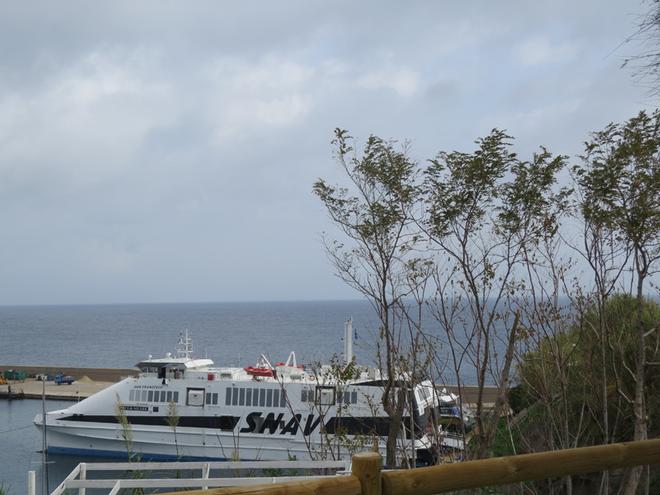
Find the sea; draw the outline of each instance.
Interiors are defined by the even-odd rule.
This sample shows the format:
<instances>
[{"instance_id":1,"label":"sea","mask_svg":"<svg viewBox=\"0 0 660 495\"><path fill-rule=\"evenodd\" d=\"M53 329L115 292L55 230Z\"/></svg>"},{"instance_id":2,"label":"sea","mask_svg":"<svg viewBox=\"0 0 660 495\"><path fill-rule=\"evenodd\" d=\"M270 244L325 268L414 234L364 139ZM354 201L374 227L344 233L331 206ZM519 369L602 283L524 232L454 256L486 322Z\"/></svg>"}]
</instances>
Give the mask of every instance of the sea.
<instances>
[{"instance_id":1,"label":"sea","mask_svg":"<svg viewBox=\"0 0 660 495\"><path fill-rule=\"evenodd\" d=\"M195 356L212 358L220 366L252 365L262 352L273 362L285 361L291 351L295 351L298 363L328 362L334 355L342 355L344 323L352 317L355 334L354 352L359 363L374 364L376 334L378 327L375 313L367 301L325 301L321 302L278 302L167 304L145 304L0 307L0 369L10 365L39 365L58 366L128 368L151 355L155 357L174 351L181 332L188 330L193 342ZM37 471L37 493L41 493L42 467L41 438L31 421L41 410L41 400L26 399L12 401L0 400L0 484L8 495L26 494L28 470ZM68 456L49 456L48 471L49 494L76 465L87 460ZM47 401L46 410L54 410L67 406L67 402Z\"/></svg>"}]
</instances>

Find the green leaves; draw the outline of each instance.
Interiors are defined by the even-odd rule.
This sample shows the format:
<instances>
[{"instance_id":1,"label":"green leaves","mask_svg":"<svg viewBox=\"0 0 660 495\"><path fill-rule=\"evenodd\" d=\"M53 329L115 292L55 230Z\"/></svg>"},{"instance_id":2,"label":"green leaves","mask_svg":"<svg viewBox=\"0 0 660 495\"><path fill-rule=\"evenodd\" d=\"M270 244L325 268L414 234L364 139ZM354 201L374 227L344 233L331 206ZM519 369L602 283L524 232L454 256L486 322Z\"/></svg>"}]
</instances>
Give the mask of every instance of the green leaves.
<instances>
[{"instance_id":1,"label":"green leaves","mask_svg":"<svg viewBox=\"0 0 660 495\"><path fill-rule=\"evenodd\" d=\"M582 157L582 164L574 166L573 170L581 195L579 206L584 219L592 226L609 231L621 242L630 242L639 247L653 243L657 244L660 224L660 111L656 110L651 116L643 112L623 124L610 124L602 131L592 134L592 139L585 144L585 153Z\"/></svg>"},{"instance_id":2,"label":"green leaves","mask_svg":"<svg viewBox=\"0 0 660 495\"><path fill-rule=\"evenodd\" d=\"M325 205L332 219L341 225L346 233L364 243L377 245L384 249L392 248L399 241L403 226L411 221L411 209L417 198L416 174L417 168L407 155L406 149L397 150L394 142L387 142L375 136L369 137L360 156L356 154L351 143L352 139L346 130L336 129L333 143L336 147L335 154L350 180L350 188L332 187L320 178L314 185L313 190Z\"/></svg>"},{"instance_id":3,"label":"green leaves","mask_svg":"<svg viewBox=\"0 0 660 495\"><path fill-rule=\"evenodd\" d=\"M528 236L532 241L542 238L554 237L557 231L557 218L568 209L568 199L572 191L568 188L563 187L554 192L553 188L557 181L557 176L566 165L566 156L554 156L543 147L539 153L535 153L531 162L516 161L512 164L510 172L513 178L501 185L500 196L503 200L498 208L498 228L501 233L509 233Z\"/></svg>"},{"instance_id":4,"label":"green leaves","mask_svg":"<svg viewBox=\"0 0 660 495\"><path fill-rule=\"evenodd\" d=\"M452 223L458 222L469 230L479 229L488 209L499 195L500 189L498 183L516 159L516 155L509 150L512 138L503 131L494 129L488 136L476 141L478 148L472 153L453 152L449 153L441 152L426 170L425 191L427 195L429 207L429 221L432 233L439 236L446 235Z\"/></svg>"},{"instance_id":5,"label":"green leaves","mask_svg":"<svg viewBox=\"0 0 660 495\"><path fill-rule=\"evenodd\" d=\"M531 161L522 161L511 150L513 138L500 129L494 129L488 136L477 141L478 148L473 153L441 152L425 172L425 184L429 213L429 230L435 237L443 237L452 232L468 236L486 230L502 237L516 235L531 239L554 236L557 229L557 218L568 206L569 189L561 188L555 191L557 176L565 166L566 157L553 155L544 148L534 155Z\"/></svg>"}]
</instances>

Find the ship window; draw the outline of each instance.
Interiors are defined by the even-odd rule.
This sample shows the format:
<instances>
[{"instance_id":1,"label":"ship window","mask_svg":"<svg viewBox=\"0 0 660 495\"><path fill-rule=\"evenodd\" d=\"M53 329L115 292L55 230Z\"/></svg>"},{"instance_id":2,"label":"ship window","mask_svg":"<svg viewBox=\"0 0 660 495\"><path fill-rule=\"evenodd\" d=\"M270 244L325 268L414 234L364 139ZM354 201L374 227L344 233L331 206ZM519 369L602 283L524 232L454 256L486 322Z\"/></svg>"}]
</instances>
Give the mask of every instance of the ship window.
<instances>
[{"instance_id":1,"label":"ship window","mask_svg":"<svg viewBox=\"0 0 660 495\"><path fill-rule=\"evenodd\" d=\"M161 391L160 394L160 402L166 402L166 391Z\"/></svg>"},{"instance_id":2,"label":"ship window","mask_svg":"<svg viewBox=\"0 0 660 495\"><path fill-rule=\"evenodd\" d=\"M274 407L278 407L279 405L279 389L275 389L273 392L273 405Z\"/></svg>"},{"instance_id":3,"label":"ship window","mask_svg":"<svg viewBox=\"0 0 660 495\"><path fill-rule=\"evenodd\" d=\"M307 389L302 389L301 392L301 402L307 402Z\"/></svg>"},{"instance_id":4,"label":"ship window","mask_svg":"<svg viewBox=\"0 0 660 495\"><path fill-rule=\"evenodd\" d=\"M186 404L190 406L204 406L204 389L187 388L187 400Z\"/></svg>"},{"instance_id":5,"label":"ship window","mask_svg":"<svg viewBox=\"0 0 660 495\"><path fill-rule=\"evenodd\" d=\"M211 402L211 393L208 393L207 391L206 396L206 404L210 404Z\"/></svg>"},{"instance_id":6,"label":"ship window","mask_svg":"<svg viewBox=\"0 0 660 495\"><path fill-rule=\"evenodd\" d=\"M150 390L148 392L148 400L149 402L153 402L153 392L154 391Z\"/></svg>"},{"instance_id":7,"label":"ship window","mask_svg":"<svg viewBox=\"0 0 660 495\"><path fill-rule=\"evenodd\" d=\"M335 405L335 391L334 387L326 387L322 386L316 388L316 403L320 405Z\"/></svg>"},{"instance_id":8,"label":"ship window","mask_svg":"<svg viewBox=\"0 0 660 495\"><path fill-rule=\"evenodd\" d=\"M232 405L235 406L238 404L238 397L239 393L238 388L233 388L232 391Z\"/></svg>"},{"instance_id":9,"label":"ship window","mask_svg":"<svg viewBox=\"0 0 660 495\"><path fill-rule=\"evenodd\" d=\"M268 407L272 407L273 403L272 402L272 389L268 389L266 393L267 393L266 398L266 406Z\"/></svg>"},{"instance_id":10,"label":"ship window","mask_svg":"<svg viewBox=\"0 0 660 495\"><path fill-rule=\"evenodd\" d=\"M135 390L133 389L131 389L129 393L129 401L134 401L135 394Z\"/></svg>"},{"instance_id":11,"label":"ship window","mask_svg":"<svg viewBox=\"0 0 660 495\"><path fill-rule=\"evenodd\" d=\"M259 397L260 402L259 404L261 408L265 406L265 389L260 389L260 399Z\"/></svg>"},{"instance_id":12,"label":"ship window","mask_svg":"<svg viewBox=\"0 0 660 495\"><path fill-rule=\"evenodd\" d=\"M246 406L251 406L252 404L252 389L250 388L249 387L246 391Z\"/></svg>"},{"instance_id":13,"label":"ship window","mask_svg":"<svg viewBox=\"0 0 660 495\"><path fill-rule=\"evenodd\" d=\"M357 402L357 391L352 391L351 394L351 403L356 404Z\"/></svg>"},{"instance_id":14,"label":"ship window","mask_svg":"<svg viewBox=\"0 0 660 495\"><path fill-rule=\"evenodd\" d=\"M230 405L231 403L231 394L232 389L231 387L227 387L226 390L225 405Z\"/></svg>"},{"instance_id":15,"label":"ship window","mask_svg":"<svg viewBox=\"0 0 660 495\"><path fill-rule=\"evenodd\" d=\"M245 404L245 390L244 388L240 388L239 404L240 406L244 406Z\"/></svg>"},{"instance_id":16,"label":"ship window","mask_svg":"<svg viewBox=\"0 0 660 495\"><path fill-rule=\"evenodd\" d=\"M285 407L286 405L286 391L284 390L282 390L280 396L280 407Z\"/></svg>"},{"instance_id":17,"label":"ship window","mask_svg":"<svg viewBox=\"0 0 660 495\"><path fill-rule=\"evenodd\" d=\"M173 394L173 402L178 403L178 391L174 391Z\"/></svg>"},{"instance_id":18,"label":"ship window","mask_svg":"<svg viewBox=\"0 0 660 495\"><path fill-rule=\"evenodd\" d=\"M168 390L166 398L168 403L172 402L172 393L173 392L169 391Z\"/></svg>"},{"instance_id":19,"label":"ship window","mask_svg":"<svg viewBox=\"0 0 660 495\"><path fill-rule=\"evenodd\" d=\"M147 392L146 390L142 390L141 393L141 401L143 402L147 402Z\"/></svg>"},{"instance_id":20,"label":"ship window","mask_svg":"<svg viewBox=\"0 0 660 495\"><path fill-rule=\"evenodd\" d=\"M213 393L212 396L212 401L213 405L217 405L218 403L218 393Z\"/></svg>"}]
</instances>

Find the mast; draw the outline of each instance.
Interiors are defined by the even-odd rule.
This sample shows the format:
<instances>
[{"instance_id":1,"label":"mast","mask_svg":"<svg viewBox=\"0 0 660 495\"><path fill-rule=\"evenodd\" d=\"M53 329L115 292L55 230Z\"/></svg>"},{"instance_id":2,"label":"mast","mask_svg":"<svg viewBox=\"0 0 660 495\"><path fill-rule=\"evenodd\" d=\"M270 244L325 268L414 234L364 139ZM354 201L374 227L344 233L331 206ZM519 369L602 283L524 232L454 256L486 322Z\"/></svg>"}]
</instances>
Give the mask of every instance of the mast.
<instances>
[{"instance_id":1,"label":"mast","mask_svg":"<svg viewBox=\"0 0 660 495\"><path fill-rule=\"evenodd\" d=\"M177 357L181 358L192 359L193 350L193 346L191 337L189 336L188 329L186 329L185 332L180 334L179 340L176 347Z\"/></svg>"},{"instance_id":2,"label":"mast","mask_svg":"<svg viewBox=\"0 0 660 495\"><path fill-rule=\"evenodd\" d=\"M347 320L345 324L344 343L344 356L346 364L350 364L353 359L353 336L352 317Z\"/></svg>"},{"instance_id":3,"label":"mast","mask_svg":"<svg viewBox=\"0 0 660 495\"><path fill-rule=\"evenodd\" d=\"M42 384L42 423L43 427L42 448L42 484L43 494L47 495L49 491L48 471L47 450L47 424L46 417L45 394L45 382L46 384L45 376L41 376Z\"/></svg>"}]
</instances>

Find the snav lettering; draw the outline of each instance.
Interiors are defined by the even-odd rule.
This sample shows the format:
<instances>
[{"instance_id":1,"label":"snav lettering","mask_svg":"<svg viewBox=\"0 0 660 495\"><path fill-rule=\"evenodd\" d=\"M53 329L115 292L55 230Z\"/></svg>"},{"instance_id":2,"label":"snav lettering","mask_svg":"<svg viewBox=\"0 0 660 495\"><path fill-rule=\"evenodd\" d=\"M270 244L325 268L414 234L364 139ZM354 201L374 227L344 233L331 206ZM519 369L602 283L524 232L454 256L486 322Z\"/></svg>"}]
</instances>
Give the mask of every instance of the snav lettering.
<instances>
[{"instance_id":1,"label":"snav lettering","mask_svg":"<svg viewBox=\"0 0 660 495\"><path fill-rule=\"evenodd\" d=\"M282 435L288 434L292 435L296 435L301 428L304 436L307 436L314 432L319 426L321 421L321 417L316 417L311 413L303 420L303 414L296 414L287 420L284 419L284 413L274 414L276 413L269 413L264 417L261 412L252 412L245 417L247 425L240 429L240 433L265 433L274 434L278 433Z\"/></svg>"}]
</instances>

